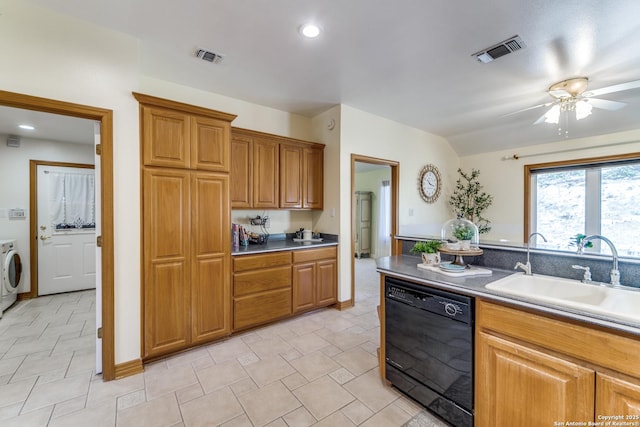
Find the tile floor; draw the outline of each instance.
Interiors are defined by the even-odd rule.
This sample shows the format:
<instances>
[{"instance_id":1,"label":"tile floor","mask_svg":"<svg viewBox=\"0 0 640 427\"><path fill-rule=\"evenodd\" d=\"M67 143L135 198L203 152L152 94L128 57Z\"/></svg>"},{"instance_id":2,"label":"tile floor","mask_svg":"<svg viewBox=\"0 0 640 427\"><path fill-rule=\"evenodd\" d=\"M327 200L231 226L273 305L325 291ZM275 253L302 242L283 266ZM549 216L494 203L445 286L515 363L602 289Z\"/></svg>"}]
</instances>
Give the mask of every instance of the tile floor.
<instances>
[{"instance_id":1,"label":"tile floor","mask_svg":"<svg viewBox=\"0 0 640 427\"><path fill-rule=\"evenodd\" d=\"M376 312L379 282L373 259L356 260L356 306L343 311L325 309L239 335L222 342L200 347L146 366L145 373L106 383L94 371L95 291L87 291L43 297L18 303L0 319L0 426L5 427L113 426L186 427L213 426L236 427L375 426L386 427L401 426L421 411L420 407L393 389L383 385L380 379L376 354L379 343L379 324ZM446 426L427 415L421 418L421 426Z\"/></svg>"}]
</instances>

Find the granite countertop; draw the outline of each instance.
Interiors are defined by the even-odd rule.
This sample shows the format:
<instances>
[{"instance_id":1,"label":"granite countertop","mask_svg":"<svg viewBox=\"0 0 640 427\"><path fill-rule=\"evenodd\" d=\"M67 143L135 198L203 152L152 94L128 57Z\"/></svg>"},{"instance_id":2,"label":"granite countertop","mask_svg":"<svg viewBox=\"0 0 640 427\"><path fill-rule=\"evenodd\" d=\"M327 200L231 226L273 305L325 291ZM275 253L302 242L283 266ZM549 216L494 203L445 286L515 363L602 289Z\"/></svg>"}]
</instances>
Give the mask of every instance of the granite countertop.
<instances>
[{"instance_id":1,"label":"granite countertop","mask_svg":"<svg viewBox=\"0 0 640 427\"><path fill-rule=\"evenodd\" d=\"M418 283L422 282L429 286L487 300L504 303L545 313L624 332L640 336L640 324L601 316L588 312L556 305L544 303L524 297L515 297L487 289L485 285L515 273L514 271L489 268L493 274L489 276L453 277L444 275L437 272L418 268L417 264L422 263L418 256L400 255L377 259L377 272L406 279Z\"/></svg>"},{"instance_id":2,"label":"granite countertop","mask_svg":"<svg viewBox=\"0 0 640 427\"><path fill-rule=\"evenodd\" d=\"M293 250L306 249L338 245L338 236L323 234L321 242L294 242L291 234L275 234L270 236L266 244L250 244L247 246L240 246L236 248L232 248L232 256L273 252L289 250Z\"/></svg>"}]
</instances>

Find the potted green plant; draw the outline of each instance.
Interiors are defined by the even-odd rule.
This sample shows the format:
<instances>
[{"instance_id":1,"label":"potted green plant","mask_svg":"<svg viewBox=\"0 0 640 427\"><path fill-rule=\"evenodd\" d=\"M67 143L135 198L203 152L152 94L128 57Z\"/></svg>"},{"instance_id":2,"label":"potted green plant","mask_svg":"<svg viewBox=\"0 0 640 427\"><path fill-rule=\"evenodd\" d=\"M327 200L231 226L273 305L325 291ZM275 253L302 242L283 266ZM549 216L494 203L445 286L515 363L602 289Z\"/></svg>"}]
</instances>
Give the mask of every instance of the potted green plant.
<instances>
[{"instance_id":1,"label":"potted green plant","mask_svg":"<svg viewBox=\"0 0 640 427\"><path fill-rule=\"evenodd\" d=\"M457 169L460 177L456 182L456 186L454 191L449 200L449 205L453 208L453 212L474 223L478 227L478 231L481 235L491 230L490 221L483 216L484 212L493 202L494 197L481 190L483 188L478 179L480 171L473 168L470 174L463 172L462 169Z\"/></svg>"},{"instance_id":2,"label":"potted green plant","mask_svg":"<svg viewBox=\"0 0 640 427\"><path fill-rule=\"evenodd\" d=\"M474 236L474 232L473 228L463 224L454 226L453 233L456 238L460 241L462 251L470 248L470 243Z\"/></svg>"},{"instance_id":3,"label":"potted green plant","mask_svg":"<svg viewBox=\"0 0 640 427\"><path fill-rule=\"evenodd\" d=\"M416 242L410 251L410 253L416 254L420 253L422 258L423 264L431 265L440 263L440 255L438 251L443 244L443 242L439 240L429 240L425 241L420 241Z\"/></svg>"}]
</instances>

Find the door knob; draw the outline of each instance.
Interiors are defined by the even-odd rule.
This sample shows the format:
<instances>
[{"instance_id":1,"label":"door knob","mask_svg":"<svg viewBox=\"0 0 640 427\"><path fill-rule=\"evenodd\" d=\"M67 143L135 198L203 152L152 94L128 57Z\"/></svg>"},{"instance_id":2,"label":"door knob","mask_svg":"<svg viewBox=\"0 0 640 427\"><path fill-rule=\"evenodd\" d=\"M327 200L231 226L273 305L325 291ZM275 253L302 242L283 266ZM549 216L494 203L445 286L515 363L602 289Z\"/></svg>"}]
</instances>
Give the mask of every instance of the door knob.
<instances>
[{"instance_id":1,"label":"door knob","mask_svg":"<svg viewBox=\"0 0 640 427\"><path fill-rule=\"evenodd\" d=\"M44 241L50 238L51 236L40 235L40 240Z\"/></svg>"}]
</instances>

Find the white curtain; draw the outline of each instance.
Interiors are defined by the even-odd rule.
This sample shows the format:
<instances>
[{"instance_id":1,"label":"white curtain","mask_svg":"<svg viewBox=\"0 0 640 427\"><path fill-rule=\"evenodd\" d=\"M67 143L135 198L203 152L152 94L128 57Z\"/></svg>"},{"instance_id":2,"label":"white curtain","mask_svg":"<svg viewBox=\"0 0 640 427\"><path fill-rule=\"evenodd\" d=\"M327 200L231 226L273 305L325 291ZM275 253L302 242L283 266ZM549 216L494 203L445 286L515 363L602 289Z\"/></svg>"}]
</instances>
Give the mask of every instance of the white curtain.
<instances>
[{"instance_id":1,"label":"white curtain","mask_svg":"<svg viewBox=\"0 0 640 427\"><path fill-rule=\"evenodd\" d=\"M85 173L53 172L49 172L49 202L51 219L55 229L82 228L95 228L95 179L93 171Z\"/></svg>"},{"instance_id":2,"label":"white curtain","mask_svg":"<svg viewBox=\"0 0 640 427\"><path fill-rule=\"evenodd\" d=\"M390 256L391 242L390 236L391 230L390 218L391 214L390 193L390 180L382 180L378 198L378 224L377 231L378 229L377 244L377 257Z\"/></svg>"}]
</instances>

